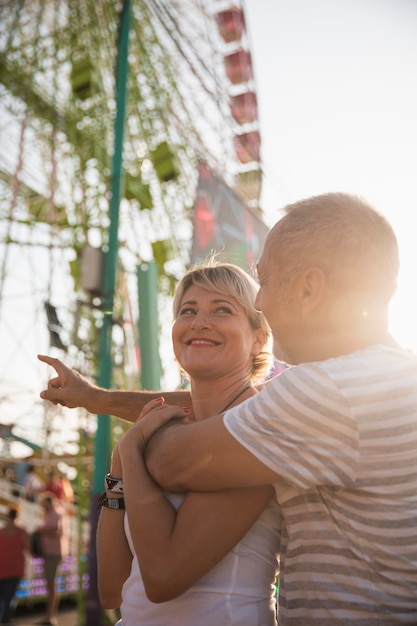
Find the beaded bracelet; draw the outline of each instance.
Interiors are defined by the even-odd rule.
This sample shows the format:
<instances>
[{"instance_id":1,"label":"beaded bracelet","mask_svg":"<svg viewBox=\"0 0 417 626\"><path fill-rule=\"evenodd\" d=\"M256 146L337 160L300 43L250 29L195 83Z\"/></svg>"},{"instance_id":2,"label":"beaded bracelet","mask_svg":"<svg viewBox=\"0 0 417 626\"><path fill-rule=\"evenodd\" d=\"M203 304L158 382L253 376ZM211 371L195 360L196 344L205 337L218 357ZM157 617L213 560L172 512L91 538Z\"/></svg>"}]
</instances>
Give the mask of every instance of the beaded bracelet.
<instances>
[{"instance_id":1,"label":"beaded bracelet","mask_svg":"<svg viewBox=\"0 0 417 626\"><path fill-rule=\"evenodd\" d=\"M104 476L104 486L106 490L116 494L124 494L123 483L123 478L115 478L109 473Z\"/></svg>"}]
</instances>

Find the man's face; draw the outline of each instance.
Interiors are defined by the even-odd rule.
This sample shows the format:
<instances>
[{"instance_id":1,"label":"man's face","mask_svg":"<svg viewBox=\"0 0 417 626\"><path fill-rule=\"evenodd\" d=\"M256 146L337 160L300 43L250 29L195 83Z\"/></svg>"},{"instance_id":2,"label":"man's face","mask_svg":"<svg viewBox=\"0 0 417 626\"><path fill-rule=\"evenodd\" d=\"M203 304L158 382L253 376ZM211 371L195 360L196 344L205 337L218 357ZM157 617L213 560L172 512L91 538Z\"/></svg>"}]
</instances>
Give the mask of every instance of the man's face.
<instances>
[{"instance_id":1,"label":"man's face","mask_svg":"<svg viewBox=\"0 0 417 626\"><path fill-rule=\"evenodd\" d=\"M41 503L42 506L45 512L48 512L51 508L51 503L47 500L43 500Z\"/></svg>"},{"instance_id":2,"label":"man's face","mask_svg":"<svg viewBox=\"0 0 417 626\"><path fill-rule=\"evenodd\" d=\"M274 260L271 248L271 236L269 235L265 243L264 249L257 265L257 270L260 288L256 300L255 305L266 317L271 328L273 339L273 351L276 358L290 364L294 363L294 357L293 340L297 338L297 327L298 319L296 308L294 304L292 285L285 281L277 260Z\"/></svg>"}]
</instances>

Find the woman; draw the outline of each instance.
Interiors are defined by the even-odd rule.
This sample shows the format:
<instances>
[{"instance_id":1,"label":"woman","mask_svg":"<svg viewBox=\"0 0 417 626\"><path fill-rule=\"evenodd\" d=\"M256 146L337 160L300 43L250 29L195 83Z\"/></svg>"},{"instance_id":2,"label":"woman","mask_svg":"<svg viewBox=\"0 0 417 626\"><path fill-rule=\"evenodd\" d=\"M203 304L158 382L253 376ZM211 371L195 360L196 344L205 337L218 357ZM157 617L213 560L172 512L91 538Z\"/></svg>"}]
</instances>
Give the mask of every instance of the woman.
<instances>
[{"instance_id":1,"label":"woman","mask_svg":"<svg viewBox=\"0 0 417 626\"><path fill-rule=\"evenodd\" d=\"M98 563L100 600L107 609L121 606L122 626L136 625L205 626L235 624L242 626L272 626L276 623L273 593L279 547L279 517L272 487L240 489L211 493L164 494L147 473L143 455L147 439L158 426L167 421L168 410L164 408L162 397L149 403L134 426L126 433L114 450L108 488L98 527ZM265 348L269 338L269 329L262 315L254 309L257 284L238 267L227 264L211 264L190 270L178 285L174 300L173 346L177 360L190 379L194 419L201 420L222 412L257 393L254 385L269 372L270 360ZM106 508L122 498L127 510Z\"/></svg>"}]
</instances>

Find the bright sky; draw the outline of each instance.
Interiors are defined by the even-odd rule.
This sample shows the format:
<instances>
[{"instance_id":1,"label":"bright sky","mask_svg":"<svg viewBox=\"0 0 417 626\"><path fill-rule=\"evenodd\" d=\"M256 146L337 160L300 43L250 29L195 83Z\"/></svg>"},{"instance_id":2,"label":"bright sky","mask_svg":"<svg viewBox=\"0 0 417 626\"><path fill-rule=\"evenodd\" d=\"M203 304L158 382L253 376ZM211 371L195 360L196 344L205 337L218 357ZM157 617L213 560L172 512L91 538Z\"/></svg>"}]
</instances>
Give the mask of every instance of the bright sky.
<instances>
[{"instance_id":1,"label":"bright sky","mask_svg":"<svg viewBox=\"0 0 417 626\"><path fill-rule=\"evenodd\" d=\"M289 202L328 191L344 191L361 195L387 216L396 231L400 244L402 268L397 296L392 308L391 331L403 345L417 349L417 299L415 292L417 261L416 221L417 203L417 2L412 0L246 0L244 4L253 58L259 105L265 178L263 197L263 206L270 224L276 222L276 210Z\"/></svg>"}]
</instances>

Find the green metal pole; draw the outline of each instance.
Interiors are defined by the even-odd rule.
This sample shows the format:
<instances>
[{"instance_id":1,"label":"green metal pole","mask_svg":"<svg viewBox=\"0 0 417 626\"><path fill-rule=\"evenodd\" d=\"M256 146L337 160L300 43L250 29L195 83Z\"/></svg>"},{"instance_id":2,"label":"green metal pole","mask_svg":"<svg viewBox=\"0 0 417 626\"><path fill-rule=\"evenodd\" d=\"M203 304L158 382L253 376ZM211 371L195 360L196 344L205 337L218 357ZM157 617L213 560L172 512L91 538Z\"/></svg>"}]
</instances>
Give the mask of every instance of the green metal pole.
<instances>
[{"instance_id":1,"label":"green metal pole","mask_svg":"<svg viewBox=\"0 0 417 626\"><path fill-rule=\"evenodd\" d=\"M120 20L116 73L116 99L117 109L114 127L114 147L112 167L110 211L110 223L105 262L103 293L103 325L101 331L100 340L98 385L105 388L110 388L112 380L112 358L111 354L114 296L117 274L119 207L121 195L123 175L123 146L126 109L128 66L128 50L130 23L130 0L124 0ZM99 415L95 441L94 468L91 503L91 534L89 566L90 577L86 617L86 626L98 626L103 623L103 617L98 598L97 579L97 560L95 539L98 520L97 502L99 493L103 490L104 475L108 472L111 450L110 415Z\"/></svg>"},{"instance_id":2,"label":"green metal pole","mask_svg":"<svg viewBox=\"0 0 417 626\"><path fill-rule=\"evenodd\" d=\"M141 384L143 389L154 390L160 389L160 380L162 371L159 353L159 338L157 298L158 284L158 268L155 260L141 265L137 267L139 302L139 338L141 358Z\"/></svg>"},{"instance_id":3,"label":"green metal pole","mask_svg":"<svg viewBox=\"0 0 417 626\"><path fill-rule=\"evenodd\" d=\"M116 100L117 108L114 131L114 148L112 168L110 210L110 223L107 248L105 259L103 294L103 324L100 337L100 353L98 383L101 387L110 388L112 380L112 357L111 353L112 337L114 294L117 276L118 242L119 210L123 178L123 145L126 110L128 64L128 47L130 12L130 0L125 0L121 16L116 76ZM93 489L96 493L103 490L103 471L107 472L110 455L110 439L109 435L110 419L109 415L100 415L97 429L94 480L94 485Z\"/></svg>"}]
</instances>

